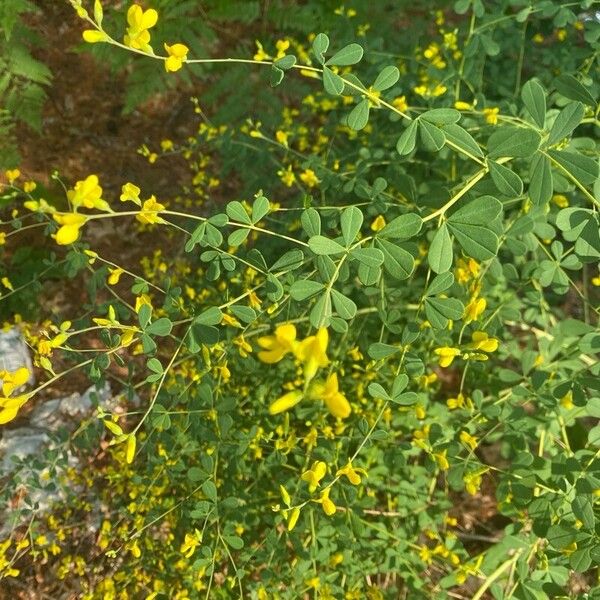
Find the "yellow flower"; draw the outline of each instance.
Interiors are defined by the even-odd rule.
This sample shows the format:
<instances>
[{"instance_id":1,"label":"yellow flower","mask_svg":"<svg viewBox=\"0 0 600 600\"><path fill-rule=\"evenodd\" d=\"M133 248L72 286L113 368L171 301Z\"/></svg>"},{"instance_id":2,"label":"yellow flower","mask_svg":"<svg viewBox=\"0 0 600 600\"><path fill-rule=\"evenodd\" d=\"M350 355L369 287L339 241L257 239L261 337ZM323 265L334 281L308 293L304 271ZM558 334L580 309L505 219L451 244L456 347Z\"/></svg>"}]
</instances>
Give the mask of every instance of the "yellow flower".
<instances>
[{"instance_id":1,"label":"yellow flower","mask_svg":"<svg viewBox=\"0 0 600 600\"><path fill-rule=\"evenodd\" d=\"M124 43L131 48L146 51L152 51L149 45L150 39L150 34L148 30L156 25L158 19L158 15L157 11L153 9L149 9L145 11L138 4L134 4L128 9L127 16L127 22L129 26L124 37Z\"/></svg>"},{"instance_id":2,"label":"yellow flower","mask_svg":"<svg viewBox=\"0 0 600 600\"><path fill-rule=\"evenodd\" d=\"M82 36L84 40L88 43L96 43L108 41L109 37L104 31L94 29L90 29L83 31Z\"/></svg>"},{"instance_id":3,"label":"yellow flower","mask_svg":"<svg viewBox=\"0 0 600 600\"><path fill-rule=\"evenodd\" d=\"M277 142L286 147L288 146L288 135L285 131L277 130L275 134L275 135Z\"/></svg>"},{"instance_id":4,"label":"yellow flower","mask_svg":"<svg viewBox=\"0 0 600 600\"><path fill-rule=\"evenodd\" d=\"M4 287L12 291L14 291L14 288L8 277L2 277L0 280L0 281Z\"/></svg>"},{"instance_id":5,"label":"yellow flower","mask_svg":"<svg viewBox=\"0 0 600 600\"><path fill-rule=\"evenodd\" d=\"M122 186L122 192L120 198L121 202L131 201L141 206L141 201L139 195L141 191L140 188L132 183L128 182Z\"/></svg>"},{"instance_id":6,"label":"yellow flower","mask_svg":"<svg viewBox=\"0 0 600 600\"><path fill-rule=\"evenodd\" d=\"M65 213L61 214L54 214L53 216L55 221L61 226L53 237L59 245L69 245L76 241L79 236L80 230L86 222L86 217L87 216L75 213Z\"/></svg>"},{"instance_id":7,"label":"yellow flower","mask_svg":"<svg viewBox=\"0 0 600 600\"><path fill-rule=\"evenodd\" d=\"M315 173L312 169L307 168L299 175L300 179L307 187L312 188L318 185L319 181Z\"/></svg>"},{"instance_id":8,"label":"yellow flower","mask_svg":"<svg viewBox=\"0 0 600 600\"><path fill-rule=\"evenodd\" d=\"M481 486L482 482L482 475L488 470L486 469L481 470L465 474L463 477L463 481L465 485L465 489L469 494L473 496L477 494Z\"/></svg>"},{"instance_id":9,"label":"yellow flower","mask_svg":"<svg viewBox=\"0 0 600 600\"><path fill-rule=\"evenodd\" d=\"M544 36L540 33L536 33L533 37L532 39L534 42L535 43L540 44L544 42Z\"/></svg>"},{"instance_id":10,"label":"yellow flower","mask_svg":"<svg viewBox=\"0 0 600 600\"><path fill-rule=\"evenodd\" d=\"M332 488L328 487L322 493L320 497L319 501L322 505L324 511L327 516L331 516L335 514L337 510L337 508L333 502L329 497L331 489Z\"/></svg>"},{"instance_id":11,"label":"yellow flower","mask_svg":"<svg viewBox=\"0 0 600 600\"><path fill-rule=\"evenodd\" d=\"M472 410L473 404L471 400L467 398L461 393L459 393L456 398L448 398L446 402L447 405L450 410L461 409L467 407Z\"/></svg>"},{"instance_id":12,"label":"yellow flower","mask_svg":"<svg viewBox=\"0 0 600 600\"><path fill-rule=\"evenodd\" d=\"M126 456L125 456L127 464L132 464L135 454L136 446L136 438L134 433L127 435L126 446Z\"/></svg>"},{"instance_id":13,"label":"yellow flower","mask_svg":"<svg viewBox=\"0 0 600 600\"><path fill-rule=\"evenodd\" d=\"M304 374L307 381L310 381L314 376L319 368L327 366L329 362L326 352L328 344L328 332L326 328L320 328L316 335L308 337L300 342L295 352L296 356L304 365Z\"/></svg>"},{"instance_id":14,"label":"yellow flower","mask_svg":"<svg viewBox=\"0 0 600 600\"><path fill-rule=\"evenodd\" d=\"M202 532L197 529L195 529L193 534L186 533L185 536L184 541L180 547L180 551L186 558L190 558L194 553L197 546L201 544L202 540Z\"/></svg>"},{"instance_id":15,"label":"yellow flower","mask_svg":"<svg viewBox=\"0 0 600 600\"><path fill-rule=\"evenodd\" d=\"M494 107L492 108L486 108L483 110L483 114L487 123L495 126L498 122L498 118L499 108Z\"/></svg>"},{"instance_id":16,"label":"yellow flower","mask_svg":"<svg viewBox=\"0 0 600 600\"><path fill-rule=\"evenodd\" d=\"M269 413L273 415L286 411L292 408L301 401L303 397L303 392L295 390L285 394L276 400L270 405L269 409Z\"/></svg>"},{"instance_id":17,"label":"yellow flower","mask_svg":"<svg viewBox=\"0 0 600 600\"><path fill-rule=\"evenodd\" d=\"M386 222L384 217L382 216L384 215L378 215L372 222L370 227L372 231L376 232L380 231L386 226Z\"/></svg>"},{"instance_id":18,"label":"yellow flower","mask_svg":"<svg viewBox=\"0 0 600 600\"><path fill-rule=\"evenodd\" d=\"M276 44L276 48L277 52L276 59L280 59L280 58L284 57L286 52L290 46L290 41L288 40L277 40Z\"/></svg>"},{"instance_id":19,"label":"yellow flower","mask_svg":"<svg viewBox=\"0 0 600 600\"><path fill-rule=\"evenodd\" d=\"M466 305L463 318L465 323L470 323L479 319L479 318L484 311L486 307L486 300L482 298L473 297L470 302Z\"/></svg>"},{"instance_id":20,"label":"yellow flower","mask_svg":"<svg viewBox=\"0 0 600 600\"><path fill-rule=\"evenodd\" d=\"M24 192L29 193L33 191L37 188L37 184L33 181L26 181L23 186Z\"/></svg>"},{"instance_id":21,"label":"yellow flower","mask_svg":"<svg viewBox=\"0 0 600 600\"><path fill-rule=\"evenodd\" d=\"M345 475L352 485L358 485L362 482L360 474L364 474L366 477L366 471L363 469L354 469L350 461L347 464L336 472L336 477L343 475Z\"/></svg>"},{"instance_id":22,"label":"yellow flower","mask_svg":"<svg viewBox=\"0 0 600 600\"><path fill-rule=\"evenodd\" d=\"M5 424L12 420L16 417L19 410L29 399L33 395L30 393L28 394L23 394L12 398L8 397L0 397L0 425Z\"/></svg>"},{"instance_id":23,"label":"yellow flower","mask_svg":"<svg viewBox=\"0 0 600 600\"><path fill-rule=\"evenodd\" d=\"M324 401L331 414L337 418L347 418L351 412L351 407L346 397L339 391L338 378L336 373L332 373L327 379L324 384L318 383L314 384L311 391L311 397L314 399L319 399Z\"/></svg>"},{"instance_id":24,"label":"yellow flower","mask_svg":"<svg viewBox=\"0 0 600 600\"><path fill-rule=\"evenodd\" d=\"M477 439L466 431L461 431L459 438L462 443L469 447L472 451L475 450L478 444Z\"/></svg>"},{"instance_id":25,"label":"yellow flower","mask_svg":"<svg viewBox=\"0 0 600 600\"><path fill-rule=\"evenodd\" d=\"M321 480L325 475L327 471L327 467L325 462L321 461L317 461L313 464L312 468L304 472L301 476L302 480L308 483L308 488L310 493L313 493L319 486Z\"/></svg>"},{"instance_id":26,"label":"yellow flower","mask_svg":"<svg viewBox=\"0 0 600 600\"><path fill-rule=\"evenodd\" d=\"M561 194L554 194L552 197L552 201L560 208L567 208L569 205L569 201L567 197L565 195Z\"/></svg>"},{"instance_id":27,"label":"yellow flower","mask_svg":"<svg viewBox=\"0 0 600 600\"><path fill-rule=\"evenodd\" d=\"M300 510L299 508L296 508L292 509L287 519L287 525L288 531L292 531L296 525L300 515Z\"/></svg>"},{"instance_id":28,"label":"yellow flower","mask_svg":"<svg viewBox=\"0 0 600 600\"><path fill-rule=\"evenodd\" d=\"M186 45L179 43L174 44L170 46L165 43L164 48L169 56L165 62L165 70L169 72L175 72L182 68L183 63L187 60L187 56L189 49Z\"/></svg>"},{"instance_id":29,"label":"yellow flower","mask_svg":"<svg viewBox=\"0 0 600 600\"><path fill-rule=\"evenodd\" d=\"M439 453L435 453L432 455L437 464L438 468L443 471L449 470L449 463L447 459L447 449Z\"/></svg>"},{"instance_id":30,"label":"yellow flower","mask_svg":"<svg viewBox=\"0 0 600 600\"><path fill-rule=\"evenodd\" d=\"M392 101L392 105L398 110L401 112L406 112L408 108L408 104L404 95L397 97Z\"/></svg>"},{"instance_id":31,"label":"yellow flower","mask_svg":"<svg viewBox=\"0 0 600 600\"><path fill-rule=\"evenodd\" d=\"M472 335L472 342L469 347L476 350L481 350L485 352L492 352L496 351L499 345L499 340L495 338L489 338L486 332L480 331L475 331Z\"/></svg>"},{"instance_id":32,"label":"yellow flower","mask_svg":"<svg viewBox=\"0 0 600 600\"><path fill-rule=\"evenodd\" d=\"M276 327L274 335L258 337L257 342L264 350L258 352L258 357L260 361L270 364L278 363L288 352L295 352L298 345L296 338L296 327L292 324L284 324Z\"/></svg>"},{"instance_id":33,"label":"yellow flower","mask_svg":"<svg viewBox=\"0 0 600 600\"><path fill-rule=\"evenodd\" d=\"M158 215L159 212L165 209L165 206L159 203L153 194L149 199L145 201L139 213L135 218L140 222L146 224L165 223L164 219L160 218Z\"/></svg>"},{"instance_id":34,"label":"yellow flower","mask_svg":"<svg viewBox=\"0 0 600 600\"><path fill-rule=\"evenodd\" d=\"M101 198L103 191L99 184L98 176L94 175L90 175L84 180L77 181L73 189L67 192L67 197L73 207L76 208L82 206L89 209L95 208L99 210L110 210L108 203Z\"/></svg>"},{"instance_id":35,"label":"yellow flower","mask_svg":"<svg viewBox=\"0 0 600 600\"><path fill-rule=\"evenodd\" d=\"M108 284L111 285L116 285L124 271L122 268L118 267L116 268L109 268L109 276L107 280Z\"/></svg>"},{"instance_id":36,"label":"yellow flower","mask_svg":"<svg viewBox=\"0 0 600 600\"><path fill-rule=\"evenodd\" d=\"M561 406L567 410L569 410L573 408L574 407L572 390L569 390L560 400L560 402Z\"/></svg>"},{"instance_id":37,"label":"yellow flower","mask_svg":"<svg viewBox=\"0 0 600 600\"><path fill-rule=\"evenodd\" d=\"M463 101L456 101L454 104L454 108L457 110L472 110L473 106L473 105Z\"/></svg>"},{"instance_id":38,"label":"yellow flower","mask_svg":"<svg viewBox=\"0 0 600 600\"><path fill-rule=\"evenodd\" d=\"M21 173L19 169L14 169L10 170L5 170L5 175L9 183L10 184L11 184L21 176Z\"/></svg>"},{"instance_id":39,"label":"yellow flower","mask_svg":"<svg viewBox=\"0 0 600 600\"><path fill-rule=\"evenodd\" d=\"M285 169L280 169L277 173L281 180L287 187L291 187L296 181L296 177L292 170L292 166L290 165Z\"/></svg>"},{"instance_id":40,"label":"yellow flower","mask_svg":"<svg viewBox=\"0 0 600 600\"><path fill-rule=\"evenodd\" d=\"M262 45L259 41L255 41L255 43L257 47L257 51L253 57L254 60L259 61L263 61L271 59L270 55L265 52L264 49Z\"/></svg>"},{"instance_id":41,"label":"yellow flower","mask_svg":"<svg viewBox=\"0 0 600 600\"><path fill-rule=\"evenodd\" d=\"M21 367L16 370L11 372L4 370L0 372L0 380L2 384L2 391L4 395L9 396L16 390L25 384L29 381L30 373L26 367Z\"/></svg>"},{"instance_id":42,"label":"yellow flower","mask_svg":"<svg viewBox=\"0 0 600 600\"><path fill-rule=\"evenodd\" d=\"M460 350L456 348L445 346L447 347L441 347L434 350L434 353L438 355L439 359L439 365L444 368L451 365L455 357L461 354Z\"/></svg>"}]
</instances>

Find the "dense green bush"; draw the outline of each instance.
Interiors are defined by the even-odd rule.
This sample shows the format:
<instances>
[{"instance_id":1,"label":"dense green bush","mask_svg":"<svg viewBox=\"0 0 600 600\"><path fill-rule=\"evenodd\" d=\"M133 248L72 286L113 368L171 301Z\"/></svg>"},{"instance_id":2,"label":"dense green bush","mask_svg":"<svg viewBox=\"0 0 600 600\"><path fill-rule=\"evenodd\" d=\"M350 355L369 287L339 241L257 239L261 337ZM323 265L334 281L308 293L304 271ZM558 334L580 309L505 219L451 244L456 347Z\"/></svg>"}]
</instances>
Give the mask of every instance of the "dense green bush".
<instances>
[{"instance_id":1,"label":"dense green bush","mask_svg":"<svg viewBox=\"0 0 600 600\"><path fill-rule=\"evenodd\" d=\"M518 598L598 598L600 475L599 262L600 254L597 71L600 25L593 16L593 2L457 1L452 10L435 10L414 20L386 5L278 4L261 14L258 3L207 3L213 19L178 27L199 9L193 2L155 2L155 9L133 5L109 11L70 0L85 24L84 40L117 68L131 68L130 106L167 86L201 81L217 88L195 98L199 134L186 140L159 139L140 150L152 164L179 153L190 165L190 183L168 202L139 182L124 182L120 197L107 197L96 174L66 186L66 197L52 202L13 169L4 192L14 210L5 220L2 284L11 303L5 320L19 324L32 348L42 384L23 392L28 370L2 374L1 423L25 416L44 389L57 389L76 372L99 385L108 380L121 395L117 406L101 404L72 431L58 431L56 444L30 469L25 463L2 493L13 500L12 530L0 548L0 575L12 590L12 580L86 598ZM57 280L86 293L67 313L17 317L18 302L44 292L40 281ZM239 21L282 31L255 41L237 33L235 55L224 57L216 23L227 23L227 11ZM143 247L144 258L122 264L94 232ZM69 498L43 513L31 499L34 490L51 485ZM34 273L31 249L19 242L25 229L36 231L46 257ZM69 452L80 458L78 467L69 466Z\"/></svg>"}]
</instances>

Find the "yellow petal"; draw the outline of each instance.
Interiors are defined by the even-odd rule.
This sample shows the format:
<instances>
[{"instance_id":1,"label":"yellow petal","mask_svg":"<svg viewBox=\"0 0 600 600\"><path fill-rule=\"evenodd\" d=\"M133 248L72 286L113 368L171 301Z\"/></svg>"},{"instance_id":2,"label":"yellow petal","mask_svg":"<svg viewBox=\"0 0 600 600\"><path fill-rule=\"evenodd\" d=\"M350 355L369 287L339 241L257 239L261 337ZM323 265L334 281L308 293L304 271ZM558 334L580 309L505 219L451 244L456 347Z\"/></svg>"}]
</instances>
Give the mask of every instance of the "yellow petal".
<instances>
[{"instance_id":1,"label":"yellow petal","mask_svg":"<svg viewBox=\"0 0 600 600\"><path fill-rule=\"evenodd\" d=\"M102 31L90 29L84 31L82 35L83 39L88 43L95 43L104 42L108 40L108 36Z\"/></svg>"},{"instance_id":2,"label":"yellow petal","mask_svg":"<svg viewBox=\"0 0 600 600\"><path fill-rule=\"evenodd\" d=\"M303 393L299 391L291 391L281 397L272 403L269 408L269 413L272 415L278 414L287 410L299 403L303 396Z\"/></svg>"},{"instance_id":3,"label":"yellow petal","mask_svg":"<svg viewBox=\"0 0 600 600\"><path fill-rule=\"evenodd\" d=\"M132 464L135 454L136 446L136 439L134 434L130 434L127 438L126 453L126 460L127 464Z\"/></svg>"}]
</instances>

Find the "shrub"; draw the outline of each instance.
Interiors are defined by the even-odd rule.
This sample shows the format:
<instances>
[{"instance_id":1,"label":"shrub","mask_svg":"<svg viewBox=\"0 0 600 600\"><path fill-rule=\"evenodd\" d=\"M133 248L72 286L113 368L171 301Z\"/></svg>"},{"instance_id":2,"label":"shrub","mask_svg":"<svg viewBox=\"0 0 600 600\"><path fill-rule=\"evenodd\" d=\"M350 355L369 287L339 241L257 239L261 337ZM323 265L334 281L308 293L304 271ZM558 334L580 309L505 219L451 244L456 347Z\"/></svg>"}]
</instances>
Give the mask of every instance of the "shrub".
<instances>
[{"instance_id":1,"label":"shrub","mask_svg":"<svg viewBox=\"0 0 600 600\"><path fill-rule=\"evenodd\" d=\"M247 122L213 124L199 99L194 100L202 120L194 139L156 142L141 150L152 164L176 152L190 163L191 184L167 203L138 182L124 182L119 198L107 196L95 174L66 187L66 199L50 204L16 171L6 172L14 211L7 220L4 287L14 300L49 277L75 282L85 297L78 314L35 315L21 323L44 381L33 390L21 391L29 372L2 373L1 422L26 414L38 393L80 372L97 384L117 382L122 398L110 411L104 404L47 453L41 473L23 476L29 488L57 485L69 499L43 514L23 496L3 548L2 575L32 582L36 564L44 563L44 585L73 589L84 598L170 597L333 598L575 598L582 588L590 598L600 595L594 581L600 559L596 521L600 486L598 275L600 244L598 216L597 83L590 75L596 59L600 26L587 11L592 3L456 1L453 13L436 11L427 39L396 56L396 38L387 34L372 53L332 29L303 39L283 38L257 44L254 58L200 58L174 34L159 48L160 12L129 5L125 25L105 27L102 5L70 0L85 24L84 40L112 52L143 54L134 65L161 63L166 75L232 62L267 73L284 107L266 126L246 93ZM116 263L91 242L101 223L125 222L132 243L152 245L137 265ZM393 20L364 23L363 9L338 8L338 17L365 41L394 27ZM35 271L15 241L27 227L46 240L45 271ZM67 448L88 463L77 470L68 466Z\"/></svg>"}]
</instances>

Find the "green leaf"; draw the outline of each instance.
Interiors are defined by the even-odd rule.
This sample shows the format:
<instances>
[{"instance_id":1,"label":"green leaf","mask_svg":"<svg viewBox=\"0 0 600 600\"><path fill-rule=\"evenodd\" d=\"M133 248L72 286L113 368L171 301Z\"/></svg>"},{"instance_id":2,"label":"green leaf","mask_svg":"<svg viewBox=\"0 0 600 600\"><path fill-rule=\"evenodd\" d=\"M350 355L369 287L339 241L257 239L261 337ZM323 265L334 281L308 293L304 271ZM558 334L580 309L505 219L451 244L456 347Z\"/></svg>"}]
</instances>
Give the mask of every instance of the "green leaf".
<instances>
[{"instance_id":1,"label":"green leaf","mask_svg":"<svg viewBox=\"0 0 600 600\"><path fill-rule=\"evenodd\" d=\"M342 212L340 220L341 229L343 238L347 247L351 245L360 231L364 219L362 211L355 206L352 206L347 208Z\"/></svg>"},{"instance_id":2,"label":"green leaf","mask_svg":"<svg viewBox=\"0 0 600 600\"><path fill-rule=\"evenodd\" d=\"M544 154L537 153L532 160L530 170L530 176L529 195L533 203L538 206L546 205L551 199L553 192L553 178L550 160Z\"/></svg>"},{"instance_id":3,"label":"green leaf","mask_svg":"<svg viewBox=\"0 0 600 600\"><path fill-rule=\"evenodd\" d=\"M392 400L391 399L387 392L380 384L376 383L371 383L368 387L368 391L371 396L376 399L382 399L388 401Z\"/></svg>"},{"instance_id":4,"label":"green leaf","mask_svg":"<svg viewBox=\"0 0 600 600\"><path fill-rule=\"evenodd\" d=\"M402 156L409 154L414 150L416 143L416 137L418 129L418 121L411 121L411 122L401 135L398 140L396 146L397 152Z\"/></svg>"},{"instance_id":5,"label":"green leaf","mask_svg":"<svg viewBox=\"0 0 600 600\"><path fill-rule=\"evenodd\" d=\"M216 325L220 324L223 316L223 314L219 307L210 307L199 315L195 317L193 322L196 324L200 324L209 326Z\"/></svg>"},{"instance_id":6,"label":"green leaf","mask_svg":"<svg viewBox=\"0 0 600 600\"><path fill-rule=\"evenodd\" d=\"M368 349L368 356L374 360L379 360L400 352L401 348L380 342L377 342L370 345Z\"/></svg>"},{"instance_id":7,"label":"green leaf","mask_svg":"<svg viewBox=\"0 0 600 600\"><path fill-rule=\"evenodd\" d=\"M439 151L443 146L446 140L444 132L435 125L425 120L419 120L419 130L421 142L422 142L425 149L431 151Z\"/></svg>"},{"instance_id":8,"label":"green leaf","mask_svg":"<svg viewBox=\"0 0 600 600\"><path fill-rule=\"evenodd\" d=\"M585 528L589 529L593 529L595 525L595 518L592 500L587 496L581 495L574 499L571 506L575 517L582 522Z\"/></svg>"},{"instance_id":9,"label":"green leaf","mask_svg":"<svg viewBox=\"0 0 600 600\"><path fill-rule=\"evenodd\" d=\"M244 543L243 539L237 536L229 535L223 535L222 538L227 545L235 550L239 550L244 547Z\"/></svg>"},{"instance_id":10,"label":"green leaf","mask_svg":"<svg viewBox=\"0 0 600 600\"><path fill-rule=\"evenodd\" d=\"M437 108L425 112L420 115L419 119L427 121L435 125L440 126L457 123L460 120L461 116L460 112L451 108Z\"/></svg>"},{"instance_id":11,"label":"green leaf","mask_svg":"<svg viewBox=\"0 0 600 600\"><path fill-rule=\"evenodd\" d=\"M245 241L250 233L250 229L237 229L232 232L228 237L227 241L229 246L236 247L242 245Z\"/></svg>"},{"instance_id":12,"label":"green leaf","mask_svg":"<svg viewBox=\"0 0 600 600\"><path fill-rule=\"evenodd\" d=\"M255 199L253 204L252 211L252 222L255 224L261 220L265 216L269 213L270 208L270 204L267 198L261 195Z\"/></svg>"},{"instance_id":13,"label":"green leaf","mask_svg":"<svg viewBox=\"0 0 600 600\"><path fill-rule=\"evenodd\" d=\"M362 130L368 123L370 107L369 102L367 98L363 98L353 109L349 114L347 118L348 122L348 126L357 131Z\"/></svg>"},{"instance_id":14,"label":"green leaf","mask_svg":"<svg viewBox=\"0 0 600 600\"><path fill-rule=\"evenodd\" d=\"M243 322L249 324L255 321L257 317L256 311L250 307L237 304L233 304L229 309L233 315Z\"/></svg>"},{"instance_id":15,"label":"green leaf","mask_svg":"<svg viewBox=\"0 0 600 600\"><path fill-rule=\"evenodd\" d=\"M562 74L554 80L554 86L559 93L569 99L579 101L594 108L596 107L596 101L587 88L582 85L573 75L567 74Z\"/></svg>"},{"instance_id":16,"label":"green leaf","mask_svg":"<svg viewBox=\"0 0 600 600\"><path fill-rule=\"evenodd\" d=\"M462 127L456 124L448 124L443 126L442 130L443 130L446 136L447 140L465 152L477 157L483 157L484 155L481 149L473 137Z\"/></svg>"},{"instance_id":17,"label":"green leaf","mask_svg":"<svg viewBox=\"0 0 600 600\"><path fill-rule=\"evenodd\" d=\"M173 324L167 317L161 317L147 326L145 330L145 334L152 335L163 337L169 335L171 332Z\"/></svg>"},{"instance_id":18,"label":"green leaf","mask_svg":"<svg viewBox=\"0 0 600 600\"><path fill-rule=\"evenodd\" d=\"M418 234L422 227L423 220L417 213L408 213L399 216L390 221L381 231L377 233L378 237L393 239L408 239Z\"/></svg>"},{"instance_id":19,"label":"green leaf","mask_svg":"<svg viewBox=\"0 0 600 600\"><path fill-rule=\"evenodd\" d=\"M321 295L313 307L309 317L312 325L317 328L326 327L330 324L332 315L332 309L331 296L328 289L324 294Z\"/></svg>"},{"instance_id":20,"label":"green leaf","mask_svg":"<svg viewBox=\"0 0 600 600\"><path fill-rule=\"evenodd\" d=\"M152 313L152 307L147 304L142 304L139 311L138 316L138 320L141 328L144 330L150 321Z\"/></svg>"},{"instance_id":21,"label":"green leaf","mask_svg":"<svg viewBox=\"0 0 600 600\"><path fill-rule=\"evenodd\" d=\"M579 102L574 102L567 105L558 115L550 131L548 141L548 145L553 145L558 142L569 136L580 123L584 116L585 110L583 105Z\"/></svg>"},{"instance_id":22,"label":"green leaf","mask_svg":"<svg viewBox=\"0 0 600 600\"><path fill-rule=\"evenodd\" d=\"M428 264L435 273L442 273L449 270L453 261L453 253L452 242L447 225L444 223L436 232L431 243L428 254Z\"/></svg>"},{"instance_id":23,"label":"green leaf","mask_svg":"<svg viewBox=\"0 0 600 600\"><path fill-rule=\"evenodd\" d=\"M478 198L464 205L449 217L449 221L454 223L461 222L472 224L488 225L500 219L503 211L502 203L497 199L492 196L486 195Z\"/></svg>"},{"instance_id":24,"label":"green leaf","mask_svg":"<svg viewBox=\"0 0 600 600\"><path fill-rule=\"evenodd\" d=\"M274 65L280 69L285 71L291 69L296 63L296 57L293 55L287 55L274 61Z\"/></svg>"},{"instance_id":25,"label":"green leaf","mask_svg":"<svg viewBox=\"0 0 600 600\"><path fill-rule=\"evenodd\" d=\"M356 304L352 300L333 288L331 294L334 308L339 316L343 319L348 320L354 318L357 310Z\"/></svg>"},{"instance_id":26,"label":"green leaf","mask_svg":"<svg viewBox=\"0 0 600 600\"><path fill-rule=\"evenodd\" d=\"M323 290L324 286L322 283L309 280L297 280L290 286L290 296L297 301L303 301L309 298Z\"/></svg>"},{"instance_id":27,"label":"green leaf","mask_svg":"<svg viewBox=\"0 0 600 600\"><path fill-rule=\"evenodd\" d=\"M333 255L342 253L346 250L342 245L335 241L320 235L316 235L309 239L309 247L316 255Z\"/></svg>"},{"instance_id":28,"label":"green leaf","mask_svg":"<svg viewBox=\"0 0 600 600\"><path fill-rule=\"evenodd\" d=\"M202 222L192 233L190 238L187 242L185 246L185 252L191 252L197 244L201 242L205 234L207 226L207 222Z\"/></svg>"},{"instance_id":29,"label":"green leaf","mask_svg":"<svg viewBox=\"0 0 600 600\"><path fill-rule=\"evenodd\" d=\"M326 65L347 66L358 63L362 58L364 52L362 47L359 44L351 43L334 54L326 63Z\"/></svg>"},{"instance_id":30,"label":"green leaf","mask_svg":"<svg viewBox=\"0 0 600 600\"><path fill-rule=\"evenodd\" d=\"M456 320L461 319L464 313L464 306L459 300L452 298L442 298L427 296L425 300L425 313L433 328L438 329L442 329L446 327L449 320Z\"/></svg>"},{"instance_id":31,"label":"green leaf","mask_svg":"<svg viewBox=\"0 0 600 600\"><path fill-rule=\"evenodd\" d=\"M247 224L253 224L243 205L238 201L231 201L226 207L226 212L231 220Z\"/></svg>"},{"instance_id":32,"label":"green leaf","mask_svg":"<svg viewBox=\"0 0 600 600\"><path fill-rule=\"evenodd\" d=\"M309 237L316 236L320 235L321 231L321 221L320 216L317 210L313 208L309 208L302 212L301 218L301 222L304 230Z\"/></svg>"},{"instance_id":33,"label":"green leaf","mask_svg":"<svg viewBox=\"0 0 600 600\"><path fill-rule=\"evenodd\" d=\"M510 169L503 165L490 160L488 165L493 182L501 193L512 199L520 196L523 191L523 183L520 177Z\"/></svg>"},{"instance_id":34,"label":"green leaf","mask_svg":"<svg viewBox=\"0 0 600 600\"><path fill-rule=\"evenodd\" d=\"M400 280L408 279L414 270L414 257L407 251L401 247L387 240L377 240L376 243L383 253L384 257L383 268L393 277Z\"/></svg>"},{"instance_id":35,"label":"green leaf","mask_svg":"<svg viewBox=\"0 0 600 600\"><path fill-rule=\"evenodd\" d=\"M340 76L335 73L325 66L323 69L323 82L324 88L326 92L332 95L340 95L344 88L344 82Z\"/></svg>"},{"instance_id":36,"label":"green leaf","mask_svg":"<svg viewBox=\"0 0 600 600\"><path fill-rule=\"evenodd\" d=\"M278 86L284 78L284 71L276 66L272 64L270 75L270 86L274 87Z\"/></svg>"},{"instance_id":37,"label":"green leaf","mask_svg":"<svg viewBox=\"0 0 600 600\"><path fill-rule=\"evenodd\" d=\"M396 404L406 406L414 405L418 400L418 395L414 392L408 392L396 395L391 398L391 401Z\"/></svg>"},{"instance_id":38,"label":"green leaf","mask_svg":"<svg viewBox=\"0 0 600 600\"><path fill-rule=\"evenodd\" d=\"M392 398L399 396L406 388L408 384L409 380L408 376L404 373L395 377L392 388L391 393Z\"/></svg>"},{"instance_id":39,"label":"green leaf","mask_svg":"<svg viewBox=\"0 0 600 600\"><path fill-rule=\"evenodd\" d=\"M594 183L598 177L598 161L589 157L579 154L565 151L549 150L548 152L549 156L580 182L587 185Z\"/></svg>"},{"instance_id":40,"label":"green leaf","mask_svg":"<svg viewBox=\"0 0 600 600\"><path fill-rule=\"evenodd\" d=\"M350 256L366 266L372 268L376 268L382 265L384 261L384 255L382 251L376 248L357 248L351 251Z\"/></svg>"},{"instance_id":41,"label":"green leaf","mask_svg":"<svg viewBox=\"0 0 600 600\"><path fill-rule=\"evenodd\" d=\"M213 502L217 502L217 489L215 485L211 480L207 480L202 484L201 489L203 493L207 499Z\"/></svg>"},{"instance_id":42,"label":"green leaf","mask_svg":"<svg viewBox=\"0 0 600 600\"><path fill-rule=\"evenodd\" d=\"M452 286L454 282L454 275L450 272L445 272L436 276L432 281L428 287L426 291L426 295L429 296L436 295L444 292Z\"/></svg>"},{"instance_id":43,"label":"green leaf","mask_svg":"<svg viewBox=\"0 0 600 600\"><path fill-rule=\"evenodd\" d=\"M397 67L393 66L387 66L380 72L372 86L374 90L379 91L383 91L393 86L398 80L400 76L400 73Z\"/></svg>"},{"instance_id":44,"label":"green leaf","mask_svg":"<svg viewBox=\"0 0 600 600\"><path fill-rule=\"evenodd\" d=\"M304 255L302 251L298 249L293 249L284 254L273 264L269 270L273 272L282 271L289 271L297 269L302 266L304 259Z\"/></svg>"},{"instance_id":45,"label":"green leaf","mask_svg":"<svg viewBox=\"0 0 600 600\"><path fill-rule=\"evenodd\" d=\"M495 159L501 157L512 157L525 158L531 156L539 147L541 139L540 134L531 129L527 129L511 126L506 126L499 129L491 135L488 141L488 150L490 158Z\"/></svg>"},{"instance_id":46,"label":"green leaf","mask_svg":"<svg viewBox=\"0 0 600 600\"><path fill-rule=\"evenodd\" d=\"M589 570L592 563L591 554L590 548L581 548L572 553L569 558L569 563L573 570L579 573L583 573Z\"/></svg>"},{"instance_id":47,"label":"green leaf","mask_svg":"<svg viewBox=\"0 0 600 600\"><path fill-rule=\"evenodd\" d=\"M464 206L452 214L447 221L449 229L454 235L466 254L478 260L487 260L494 257L497 253L499 241L497 233L502 227L498 220L502 212L502 204L495 198L491 196L483 196Z\"/></svg>"},{"instance_id":48,"label":"green leaf","mask_svg":"<svg viewBox=\"0 0 600 600\"><path fill-rule=\"evenodd\" d=\"M499 240L498 236L491 230L481 225L459 224L449 224L449 227L466 254L478 260L488 260L496 256L498 250Z\"/></svg>"},{"instance_id":49,"label":"green leaf","mask_svg":"<svg viewBox=\"0 0 600 600\"><path fill-rule=\"evenodd\" d=\"M541 128L543 128L545 123L546 107L546 95L543 87L536 81L532 79L525 83L521 92L521 97L527 110L537 125Z\"/></svg>"},{"instance_id":50,"label":"green leaf","mask_svg":"<svg viewBox=\"0 0 600 600\"><path fill-rule=\"evenodd\" d=\"M313 41L312 45L312 49L318 62L322 64L326 61L324 56L329 46L329 40L328 36L322 33L318 33Z\"/></svg>"},{"instance_id":51,"label":"green leaf","mask_svg":"<svg viewBox=\"0 0 600 600\"><path fill-rule=\"evenodd\" d=\"M146 365L149 370L153 373L147 377L145 381L151 382L150 383L158 381L162 376L164 371L161 362L156 358L151 358L147 361Z\"/></svg>"}]
</instances>

